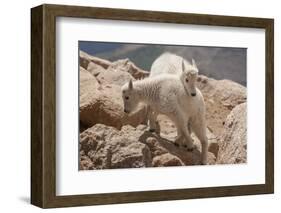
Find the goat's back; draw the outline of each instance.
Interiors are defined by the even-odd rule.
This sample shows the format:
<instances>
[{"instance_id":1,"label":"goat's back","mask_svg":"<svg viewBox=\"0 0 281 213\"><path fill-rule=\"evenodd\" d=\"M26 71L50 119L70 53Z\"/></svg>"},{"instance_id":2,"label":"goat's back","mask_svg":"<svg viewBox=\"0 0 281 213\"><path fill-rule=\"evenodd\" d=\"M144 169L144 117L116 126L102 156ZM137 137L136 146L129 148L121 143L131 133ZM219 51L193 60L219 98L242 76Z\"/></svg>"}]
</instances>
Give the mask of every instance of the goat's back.
<instances>
[{"instance_id":1,"label":"goat's back","mask_svg":"<svg viewBox=\"0 0 281 213\"><path fill-rule=\"evenodd\" d=\"M188 64L190 63L188 62L181 57L177 55L170 53L166 52L159 56L153 63L151 67L150 76L151 77L162 74L166 73L167 74L181 74L182 70L182 60L186 61L184 62Z\"/></svg>"}]
</instances>

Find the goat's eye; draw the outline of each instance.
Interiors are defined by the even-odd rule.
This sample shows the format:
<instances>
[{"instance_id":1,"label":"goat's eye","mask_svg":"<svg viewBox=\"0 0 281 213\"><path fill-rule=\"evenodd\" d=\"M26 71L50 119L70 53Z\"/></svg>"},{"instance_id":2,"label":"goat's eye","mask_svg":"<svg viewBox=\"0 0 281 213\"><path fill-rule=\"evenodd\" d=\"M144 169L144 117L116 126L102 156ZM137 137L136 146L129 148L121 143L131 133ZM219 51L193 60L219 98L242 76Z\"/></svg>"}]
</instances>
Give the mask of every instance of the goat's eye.
<instances>
[{"instance_id":1,"label":"goat's eye","mask_svg":"<svg viewBox=\"0 0 281 213\"><path fill-rule=\"evenodd\" d=\"M127 100L130 98L127 96L124 98Z\"/></svg>"},{"instance_id":2,"label":"goat's eye","mask_svg":"<svg viewBox=\"0 0 281 213\"><path fill-rule=\"evenodd\" d=\"M186 82L188 82L189 81L186 77Z\"/></svg>"}]
</instances>

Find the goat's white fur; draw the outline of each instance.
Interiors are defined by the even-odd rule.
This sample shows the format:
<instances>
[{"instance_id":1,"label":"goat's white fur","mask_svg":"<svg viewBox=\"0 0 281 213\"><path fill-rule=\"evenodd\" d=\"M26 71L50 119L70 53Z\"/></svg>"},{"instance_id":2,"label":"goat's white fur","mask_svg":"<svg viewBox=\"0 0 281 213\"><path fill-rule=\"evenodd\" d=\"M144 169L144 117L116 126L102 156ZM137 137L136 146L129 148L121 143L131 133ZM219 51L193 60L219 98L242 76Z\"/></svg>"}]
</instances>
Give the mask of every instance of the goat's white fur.
<instances>
[{"instance_id":1,"label":"goat's white fur","mask_svg":"<svg viewBox=\"0 0 281 213\"><path fill-rule=\"evenodd\" d=\"M205 107L204 99L201 92L196 86L197 79L198 73L198 68L196 64L194 59L192 59L192 63L190 63L181 57L174 54L168 53L164 53L156 59L152 65L150 74L150 78L162 75L169 74L179 76L181 82L185 89L186 94L186 100L184 105L181 109L186 116L189 134L193 131L196 135L200 141L202 146L202 163L206 164L207 159L208 139L206 133ZM157 124L156 120L158 112L149 109L151 108L148 105L149 114L148 112L150 129L155 130L157 129ZM182 137L180 131L185 128L180 125L184 125L184 123L175 124L178 130L178 139ZM191 137L186 137L187 141ZM195 93L194 97L190 96Z\"/></svg>"},{"instance_id":2,"label":"goat's white fur","mask_svg":"<svg viewBox=\"0 0 281 213\"><path fill-rule=\"evenodd\" d=\"M192 59L192 64L185 60L181 57L177 55L166 52L158 57L153 63L151 67L151 69L149 77L153 77L162 74L172 74L181 76L181 79L184 86L188 95L191 95L192 93L196 94L196 84L198 72L198 69L194 59ZM189 81L187 84L185 81L187 77Z\"/></svg>"},{"instance_id":3,"label":"goat's white fur","mask_svg":"<svg viewBox=\"0 0 281 213\"><path fill-rule=\"evenodd\" d=\"M196 80L197 72L193 75L189 76L194 70L195 62L192 65L178 56L166 53L158 58L152 65L151 76L145 79L133 82L131 81L122 87L122 95L124 103L124 110L129 113L135 110L140 102L147 104L151 110L150 113L150 124L154 125L156 118L158 114L165 114L174 122L177 129L178 134L176 142L187 147L189 149L193 149L193 141L190 136L190 132L188 129L188 124L199 139L202 145L201 164L207 164L207 156L208 140L206 135L205 106L203 97L199 89L195 87L195 91L191 91L191 87L184 81L188 76ZM180 59L179 63L172 62L163 56L175 57ZM182 67L192 67L192 72L181 72ZM196 96L190 96L191 92L196 94Z\"/></svg>"}]
</instances>

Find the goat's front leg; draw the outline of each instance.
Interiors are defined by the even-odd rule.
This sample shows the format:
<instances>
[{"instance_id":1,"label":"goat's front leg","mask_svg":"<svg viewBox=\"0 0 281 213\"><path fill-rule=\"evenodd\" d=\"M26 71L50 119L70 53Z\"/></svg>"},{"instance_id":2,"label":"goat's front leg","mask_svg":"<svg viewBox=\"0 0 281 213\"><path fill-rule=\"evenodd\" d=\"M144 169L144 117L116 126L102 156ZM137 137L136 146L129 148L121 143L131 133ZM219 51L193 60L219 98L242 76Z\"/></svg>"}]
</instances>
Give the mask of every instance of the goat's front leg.
<instances>
[{"instance_id":1,"label":"goat's front leg","mask_svg":"<svg viewBox=\"0 0 281 213\"><path fill-rule=\"evenodd\" d=\"M195 134L198 138L200 140L202 149L201 150L201 163L204 165L208 164L207 163L208 145L208 140L207 136L206 131L207 128L206 123L204 118L199 118L192 123L192 128Z\"/></svg>"},{"instance_id":2,"label":"goat's front leg","mask_svg":"<svg viewBox=\"0 0 281 213\"><path fill-rule=\"evenodd\" d=\"M184 115L180 113L176 113L178 114L173 118L175 124L177 128L178 134L176 141L177 144L178 142L183 145L183 147L187 148L188 151L193 151L194 147L193 140L190 135L188 129L187 125L188 119L186 119Z\"/></svg>"},{"instance_id":3,"label":"goat's front leg","mask_svg":"<svg viewBox=\"0 0 281 213\"><path fill-rule=\"evenodd\" d=\"M159 125L157 121L157 117L158 113L155 111L149 106L147 106L148 113L149 129L150 132L155 132L160 133L160 129Z\"/></svg>"}]
</instances>

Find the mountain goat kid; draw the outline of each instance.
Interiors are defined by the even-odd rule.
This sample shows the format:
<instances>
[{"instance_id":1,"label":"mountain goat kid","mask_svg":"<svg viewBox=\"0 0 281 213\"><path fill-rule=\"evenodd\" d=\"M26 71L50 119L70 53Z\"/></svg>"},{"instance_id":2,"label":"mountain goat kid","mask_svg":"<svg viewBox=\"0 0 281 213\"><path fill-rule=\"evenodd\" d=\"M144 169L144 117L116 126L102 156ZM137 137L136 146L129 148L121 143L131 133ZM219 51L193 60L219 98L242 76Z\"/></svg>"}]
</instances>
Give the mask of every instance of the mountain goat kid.
<instances>
[{"instance_id":1,"label":"mountain goat kid","mask_svg":"<svg viewBox=\"0 0 281 213\"><path fill-rule=\"evenodd\" d=\"M158 114L165 114L173 121L177 129L177 138L174 144L179 144L185 147L190 151L192 151L194 147L193 142L188 129L188 125L189 123L191 128L199 139L202 145L201 164L207 164L207 156L208 140L206 134L205 111L205 106L203 97L199 89L195 88L195 84L197 77L199 71L195 72L185 69L190 66L190 64L181 58L180 66L183 71L176 73L171 72L172 68L167 70L169 71L159 74L153 72L149 78L132 82L131 80L122 87L122 96L124 104L124 112L131 113L136 110L139 103L143 103L149 106L150 117L150 124L154 123ZM172 67L177 65L168 64ZM195 61L193 65L195 66Z\"/></svg>"}]
</instances>

